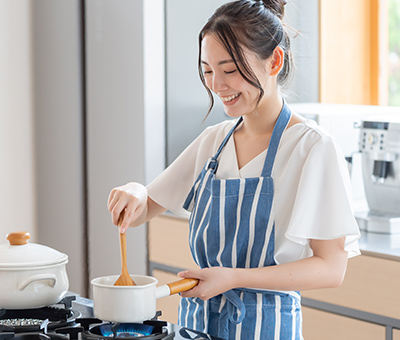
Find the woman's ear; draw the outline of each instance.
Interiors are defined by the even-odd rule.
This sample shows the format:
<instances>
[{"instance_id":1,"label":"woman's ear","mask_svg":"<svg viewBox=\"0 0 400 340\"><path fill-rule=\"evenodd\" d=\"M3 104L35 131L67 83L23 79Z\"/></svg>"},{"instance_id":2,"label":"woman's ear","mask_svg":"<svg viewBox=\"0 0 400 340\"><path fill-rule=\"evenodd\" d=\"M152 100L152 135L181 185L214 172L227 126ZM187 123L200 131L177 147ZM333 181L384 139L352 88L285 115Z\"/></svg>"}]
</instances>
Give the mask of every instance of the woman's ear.
<instances>
[{"instance_id":1,"label":"woman's ear","mask_svg":"<svg viewBox=\"0 0 400 340\"><path fill-rule=\"evenodd\" d=\"M283 66L284 62L284 52L282 48L278 46L275 49L273 52L271 60L270 69L270 75L273 76L277 75L281 70Z\"/></svg>"}]
</instances>

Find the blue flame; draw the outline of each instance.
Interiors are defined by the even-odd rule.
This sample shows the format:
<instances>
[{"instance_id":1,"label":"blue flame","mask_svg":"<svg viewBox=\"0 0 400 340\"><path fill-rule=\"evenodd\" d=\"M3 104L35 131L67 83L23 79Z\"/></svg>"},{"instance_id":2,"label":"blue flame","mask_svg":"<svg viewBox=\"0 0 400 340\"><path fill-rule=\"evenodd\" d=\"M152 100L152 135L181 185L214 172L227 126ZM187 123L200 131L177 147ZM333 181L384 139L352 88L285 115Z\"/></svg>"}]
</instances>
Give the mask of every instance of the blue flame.
<instances>
[{"instance_id":1,"label":"blue flame","mask_svg":"<svg viewBox=\"0 0 400 340\"><path fill-rule=\"evenodd\" d=\"M147 335L151 335L154 328L153 326L136 323L123 323L114 326L116 335L118 337L130 337ZM110 337L114 335L113 331L113 327L111 324L101 325L101 332L103 336Z\"/></svg>"}]
</instances>

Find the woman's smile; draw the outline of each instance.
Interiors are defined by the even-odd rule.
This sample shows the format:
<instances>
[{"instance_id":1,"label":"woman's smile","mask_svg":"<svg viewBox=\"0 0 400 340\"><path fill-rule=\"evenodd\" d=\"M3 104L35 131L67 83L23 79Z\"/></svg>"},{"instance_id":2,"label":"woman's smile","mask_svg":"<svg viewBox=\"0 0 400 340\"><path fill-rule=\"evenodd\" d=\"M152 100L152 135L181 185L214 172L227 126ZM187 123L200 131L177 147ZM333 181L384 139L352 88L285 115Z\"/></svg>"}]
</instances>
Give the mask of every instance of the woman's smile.
<instances>
[{"instance_id":1,"label":"woman's smile","mask_svg":"<svg viewBox=\"0 0 400 340\"><path fill-rule=\"evenodd\" d=\"M242 93L238 93L233 95L227 96L222 96L220 95L221 100L223 101L224 105L232 105L236 103L238 101L241 94Z\"/></svg>"}]
</instances>

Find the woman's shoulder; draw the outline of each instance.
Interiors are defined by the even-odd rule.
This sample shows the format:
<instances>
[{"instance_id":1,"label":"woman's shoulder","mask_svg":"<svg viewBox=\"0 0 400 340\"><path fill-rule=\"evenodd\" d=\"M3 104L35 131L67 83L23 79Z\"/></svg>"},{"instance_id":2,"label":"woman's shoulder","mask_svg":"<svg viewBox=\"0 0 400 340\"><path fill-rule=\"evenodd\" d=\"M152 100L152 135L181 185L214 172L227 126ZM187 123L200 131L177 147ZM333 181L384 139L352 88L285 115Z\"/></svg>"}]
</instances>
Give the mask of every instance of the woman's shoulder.
<instances>
[{"instance_id":1,"label":"woman's shoulder","mask_svg":"<svg viewBox=\"0 0 400 340\"><path fill-rule=\"evenodd\" d=\"M294 125L289 127L282 138L281 147L281 154L289 158L293 156L305 159L314 154L323 155L329 157L335 154L340 155L341 151L338 145L330 133L320 126L314 120L308 119L304 119L303 121Z\"/></svg>"},{"instance_id":2,"label":"woman's shoulder","mask_svg":"<svg viewBox=\"0 0 400 340\"><path fill-rule=\"evenodd\" d=\"M213 125L210 125L206 127L206 130L217 132L221 131L230 130L236 123L238 119L228 119L223 121L222 121Z\"/></svg>"},{"instance_id":3,"label":"woman's shoulder","mask_svg":"<svg viewBox=\"0 0 400 340\"><path fill-rule=\"evenodd\" d=\"M206 127L200 135L199 137L202 139L209 139L222 140L227 134L235 125L237 121L237 119L229 119Z\"/></svg>"},{"instance_id":4,"label":"woman's shoulder","mask_svg":"<svg viewBox=\"0 0 400 340\"><path fill-rule=\"evenodd\" d=\"M311 145L320 142L330 142L334 143L333 139L329 132L317 124L317 122L311 119L305 119L300 122L288 128L285 134L286 139L293 140L297 140L298 142L302 141L303 142L307 142Z\"/></svg>"},{"instance_id":5,"label":"woman's shoulder","mask_svg":"<svg viewBox=\"0 0 400 340\"><path fill-rule=\"evenodd\" d=\"M221 143L230 130L235 124L238 120L226 120L216 124L205 127L204 129L182 153L187 156L189 153L191 156L196 155L201 161L206 160L210 157L215 153Z\"/></svg>"}]
</instances>

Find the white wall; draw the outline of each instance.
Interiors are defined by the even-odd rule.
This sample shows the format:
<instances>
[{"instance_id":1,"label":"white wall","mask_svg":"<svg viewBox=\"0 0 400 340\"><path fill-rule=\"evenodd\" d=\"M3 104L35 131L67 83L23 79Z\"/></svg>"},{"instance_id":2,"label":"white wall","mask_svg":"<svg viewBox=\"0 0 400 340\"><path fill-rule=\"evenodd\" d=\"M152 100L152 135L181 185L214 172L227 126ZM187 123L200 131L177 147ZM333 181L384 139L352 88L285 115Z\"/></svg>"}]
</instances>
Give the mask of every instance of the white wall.
<instances>
[{"instance_id":1,"label":"white wall","mask_svg":"<svg viewBox=\"0 0 400 340\"><path fill-rule=\"evenodd\" d=\"M27 231L31 233L31 240L35 242L36 236L35 209L34 198L35 193L34 176L33 137L32 119L33 111L31 61L31 2L27 0L1 0L0 5L0 216L1 220L0 227L0 244L6 243L5 234L14 231Z\"/></svg>"},{"instance_id":2,"label":"white wall","mask_svg":"<svg viewBox=\"0 0 400 340\"><path fill-rule=\"evenodd\" d=\"M112 188L126 183L130 181L145 182L145 167L144 132L145 128L144 105L143 1L121 0L95 0L86 2L86 19L87 101L87 113L88 125L87 134L88 159L89 221L89 240L90 278L106 275L119 275L120 271L119 235L117 227L113 226L107 207L108 194ZM142 226L127 231L127 245L128 269L131 274L146 274L147 250L146 228Z\"/></svg>"},{"instance_id":3,"label":"white wall","mask_svg":"<svg viewBox=\"0 0 400 340\"><path fill-rule=\"evenodd\" d=\"M65 253L70 257L67 267L71 290L83 294L85 290L84 267L85 257L84 229L83 186L82 88L81 77L81 53L79 0L36 0L31 2L32 9L31 32L31 39L28 43L32 50L32 85L34 114L35 160L36 206L38 243L46 245Z\"/></svg>"},{"instance_id":4,"label":"white wall","mask_svg":"<svg viewBox=\"0 0 400 340\"><path fill-rule=\"evenodd\" d=\"M293 30L288 30L292 39L292 52L295 60L294 77L290 86L287 100L292 103L303 102L319 102L319 0L295 0L289 1L285 7L285 21Z\"/></svg>"},{"instance_id":5,"label":"white wall","mask_svg":"<svg viewBox=\"0 0 400 340\"><path fill-rule=\"evenodd\" d=\"M143 1L144 35L144 80L145 138L145 182L147 184L157 177L165 168L165 65L165 21L164 0L154 0L150 1Z\"/></svg>"}]
</instances>

